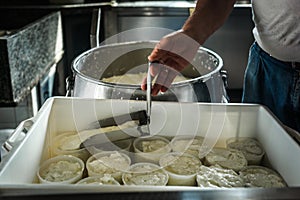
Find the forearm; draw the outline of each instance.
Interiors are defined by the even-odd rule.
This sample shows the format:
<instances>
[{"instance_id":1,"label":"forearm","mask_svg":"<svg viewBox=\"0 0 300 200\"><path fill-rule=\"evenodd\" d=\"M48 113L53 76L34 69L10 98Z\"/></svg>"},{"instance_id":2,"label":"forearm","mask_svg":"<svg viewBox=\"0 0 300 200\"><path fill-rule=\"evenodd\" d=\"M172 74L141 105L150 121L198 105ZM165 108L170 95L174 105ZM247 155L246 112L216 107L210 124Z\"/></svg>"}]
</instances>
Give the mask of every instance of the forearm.
<instances>
[{"instance_id":1,"label":"forearm","mask_svg":"<svg viewBox=\"0 0 300 200\"><path fill-rule=\"evenodd\" d=\"M211 34L212 35L217 29L223 25L225 21L228 17L232 10L236 0L198 0L196 4L195 10L185 23L182 29L184 33L196 40L201 46Z\"/></svg>"}]
</instances>

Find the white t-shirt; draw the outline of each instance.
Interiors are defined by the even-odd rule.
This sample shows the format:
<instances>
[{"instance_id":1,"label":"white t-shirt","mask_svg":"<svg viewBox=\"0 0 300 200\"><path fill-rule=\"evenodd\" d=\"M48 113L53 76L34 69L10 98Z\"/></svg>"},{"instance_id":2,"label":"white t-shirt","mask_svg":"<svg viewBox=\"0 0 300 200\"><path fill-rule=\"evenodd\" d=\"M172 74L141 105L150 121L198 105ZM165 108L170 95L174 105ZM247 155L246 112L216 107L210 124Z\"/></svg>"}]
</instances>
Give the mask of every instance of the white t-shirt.
<instances>
[{"instance_id":1,"label":"white t-shirt","mask_svg":"<svg viewBox=\"0 0 300 200\"><path fill-rule=\"evenodd\" d=\"M254 37L261 48L267 52L272 56L282 61L287 61L300 62L300 0L252 0L253 19L255 24L255 27L253 31Z\"/></svg>"}]
</instances>

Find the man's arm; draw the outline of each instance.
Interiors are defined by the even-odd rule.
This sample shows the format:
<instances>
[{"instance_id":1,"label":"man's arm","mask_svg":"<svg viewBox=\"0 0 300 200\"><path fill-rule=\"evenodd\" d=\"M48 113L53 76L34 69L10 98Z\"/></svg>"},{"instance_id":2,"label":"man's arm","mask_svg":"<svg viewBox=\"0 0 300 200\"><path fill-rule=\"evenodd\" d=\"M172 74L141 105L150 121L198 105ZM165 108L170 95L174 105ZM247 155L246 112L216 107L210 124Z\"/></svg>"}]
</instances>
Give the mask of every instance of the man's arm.
<instances>
[{"instance_id":1,"label":"man's arm","mask_svg":"<svg viewBox=\"0 0 300 200\"><path fill-rule=\"evenodd\" d=\"M157 61L163 65L155 65L151 66L151 74L153 77L157 75L157 79L152 88L152 95L157 95L159 91L164 92L167 90L178 73L186 67L192 60L197 52L199 46L203 44L218 28L222 26L232 10L236 0L197 0L196 7L193 13L187 20L181 29L162 38L158 44L157 44L148 58L150 62ZM145 77L140 87L144 90L146 90L146 79Z\"/></svg>"},{"instance_id":2,"label":"man's arm","mask_svg":"<svg viewBox=\"0 0 300 200\"><path fill-rule=\"evenodd\" d=\"M198 0L195 9L193 13L187 20L183 26L182 29L185 34L191 37L195 40L201 45L207 40L209 36L213 34L216 30L222 26L228 17L232 10L236 0Z\"/></svg>"}]
</instances>

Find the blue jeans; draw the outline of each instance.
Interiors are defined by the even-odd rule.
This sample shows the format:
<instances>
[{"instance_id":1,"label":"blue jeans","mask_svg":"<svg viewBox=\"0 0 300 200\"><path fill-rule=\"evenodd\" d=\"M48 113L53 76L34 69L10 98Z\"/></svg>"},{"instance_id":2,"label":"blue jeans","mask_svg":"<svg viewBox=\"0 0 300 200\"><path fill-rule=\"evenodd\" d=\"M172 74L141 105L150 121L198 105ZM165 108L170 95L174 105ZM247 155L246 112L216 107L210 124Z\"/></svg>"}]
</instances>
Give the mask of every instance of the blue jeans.
<instances>
[{"instance_id":1,"label":"blue jeans","mask_svg":"<svg viewBox=\"0 0 300 200\"><path fill-rule=\"evenodd\" d=\"M283 62L272 57L258 46L255 42L250 49L248 64L245 74L242 102L249 103L258 103L267 106L277 117L282 123L300 132L300 70L294 68L286 62Z\"/></svg>"}]
</instances>

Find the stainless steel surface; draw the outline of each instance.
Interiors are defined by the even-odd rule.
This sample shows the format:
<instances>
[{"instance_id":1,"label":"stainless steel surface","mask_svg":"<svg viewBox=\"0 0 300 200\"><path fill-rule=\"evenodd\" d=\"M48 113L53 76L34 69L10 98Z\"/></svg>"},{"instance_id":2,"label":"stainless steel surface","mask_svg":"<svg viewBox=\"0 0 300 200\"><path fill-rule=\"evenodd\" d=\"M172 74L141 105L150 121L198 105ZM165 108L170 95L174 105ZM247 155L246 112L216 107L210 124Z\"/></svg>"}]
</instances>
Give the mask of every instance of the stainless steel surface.
<instances>
[{"instance_id":1,"label":"stainless steel surface","mask_svg":"<svg viewBox=\"0 0 300 200\"><path fill-rule=\"evenodd\" d=\"M150 5L154 6L158 6L171 7L169 6L178 7L195 7L195 2L193 1L158 1L138 0L134 1L126 0L117 1L113 0L109 1L110 0L99 1L88 0L83 3L69 3L53 4L49 4L41 3L43 4L34 3L27 5L29 4L24 3L24 5L20 4L8 3L1 6L8 8L25 8L50 9L64 9L85 8L96 7L109 6L116 7L125 5L130 6L140 6L145 7ZM235 8L237 6L242 6L246 7L251 6L251 4L250 0L237 0L235 4Z\"/></svg>"},{"instance_id":2,"label":"stainless steel surface","mask_svg":"<svg viewBox=\"0 0 300 200\"><path fill-rule=\"evenodd\" d=\"M147 78L147 89L146 93L147 92L146 96L147 106L147 122L148 120L147 124L149 127L151 112L152 98L151 94L152 90L152 79L150 70L151 64L151 62L148 63Z\"/></svg>"},{"instance_id":3,"label":"stainless steel surface","mask_svg":"<svg viewBox=\"0 0 300 200\"><path fill-rule=\"evenodd\" d=\"M49 3L52 4L63 4L61 5L66 4L83 4L85 0L49 0Z\"/></svg>"},{"instance_id":4,"label":"stainless steel surface","mask_svg":"<svg viewBox=\"0 0 300 200\"><path fill-rule=\"evenodd\" d=\"M147 80L146 85L147 83L146 94L146 104L147 122L147 128L146 126L143 130L142 128L141 131L143 134L144 135L150 135L150 121L151 115L152 97L152 93L151 95L152 89L152 79L150 71L151 63L152 62L148 62L147 76Z\"/></svg>"},{"instance_id":5,"label":"stainless steel surface","mask_svg":"<svg viewBox=\"0 0 300 200\"><path fill-rule=\"evenodd\" d=\"M146 72L148 66L147 57L155 46L156 41L136 41L134 42L128 42L105 45L90 50L82 54L75 59L72 66L75 76L74 89L73 96L78 97L108 99L123 99L146 100L146 93L140 89L140 85L132 84L125 84L107 83L100 80L104 78L128 73L133 73ZM194 102L198 101L203 102L224 102L225 92L223 82L219 72L222 67L222 60L217 54L210 50L205 48L200 48L191 66L181 72L189 80L173 83L168 91L152 97L153 100L167 101Z\"/></svg>"},{"instance_id":6,"label":"stainless steel surface","mask_svg":"<svg viewBox=\"0 0 300 200\"><path fill-rule=\"evenodd\" d=\"M248 199L255 200L271 200L269 199L278 200L298 200L300 195L300 188L280 188L276 189L274 188L270 189L252 188L242 188L238 190L232 189L205 190L197 191L181 191L177 190L166 192L125 192L121 193L115 192L86 191L81 188L71 189L66 190L54 188L33 188L29 186L25 186L21 188L12 189L5 187L0 189L2 197L9 200L18 199L27 199L29 200L41 198L48 200L52 199L55 200L59 198L66 200L79 200L84 199L86 200L103 199L120 200L118 199L127 200L137 199L150 200L156 199L165 200L174 200L178 199L183 200L199 199L220 200L244 200Z\"/></svg>"},{"instance_id":7,"label":"stainless steel surface","mask_svg":"<svg viewBox=\"0 0 300 200\"><path fill-rule=\"evenodd\" d=\"M98 9L94 9L92 15L91 27L90 38L90 42L91 48L98 47L100 43L100 37L101 19L101 10L100 8Z\"/></svg>"},{"instance_id":8,"label":"stainless steel surface","mask_svg":"<svg viewBox=\"0 0 300 200\"><path fill-rule=\"evenodd\" d=\"M4 6L5 8L14 9L25 8L25 9L29 8L42 9L65 9L84 8L89 8L93 7L97 8L106 6L117 7L122 7L126 6L133 7L133 6L138 7L145 7L149 6L158 7L178 7L180 8L195 7L195 2L193 1L129 1L131 0L125 1L120 1L110 0L112 1L90 2L72 4L68 4L66 3L58 5L42 5L38 4L26 5L16 5L12 4L10 5L8 4ZM250 1L251 0L238 0L235 5L235 7L247 7L251 6Z\"/></svg>"},{"instance_id":9,"label":"stainless steel surface","mask_svg":"<svg viewBox=\"0 0 300 200\"><path fill-rule=\"evenodd\" d=\"M201 199L221 200L243 199L254 199L252 200L261 199L280 199L284 200L293 199L297 199L300 194L300 188L278 189L270 189L266 190L254 189L241 189L238 193L234 190L229 189L211 190L194 192L184 191L162 192L147 192L143 193L139 192L120 193L112 193L90 192L84 192L80 190L74 190L74 192L51 189L37 189L25 188L11 190L6 188L1 188L2 196L9 200L16 199L35 199L42 198L47 200L53 199L62 198L66 200L79 200L83 198L87 200L90 199L110 199L115 200L122 199L126 200L137 199L151 200L156 199L167 200L182 199L180 200Z\"/></svg>"},{"instance_id":10,"label":"stainless steel surface","mask_svg":"<svg viewBox=\"0 0 300 200\"><path fill-rule=\"evenodd\" d=\"M44 10L51 9L55 10L60 9L74 9L89 8L106 6L110 6L114 3L110 2L99 2L95 3L90 3L72 4L54 5L42 5L38 4L28 5L12 5L2 6L2 8L15 9L46 9Z\"/></svg>"},{"instance_id":11,"label":"stainless steel surface","mask_svg":"<svg viewBox=\"0 0 300 200\"><path fill-rule=\"evenodd\" d=\"M144 8L151 7L170 8L194 8L196 4L194 1L127 1L117 2L119 1L116 2L111 4L112 7L120 7L118 8L125 7L140 7ZM234 6L237 7L247 7L251 6L250 1L246 0L238 0Z\"/></svg>"}]
</instances>

